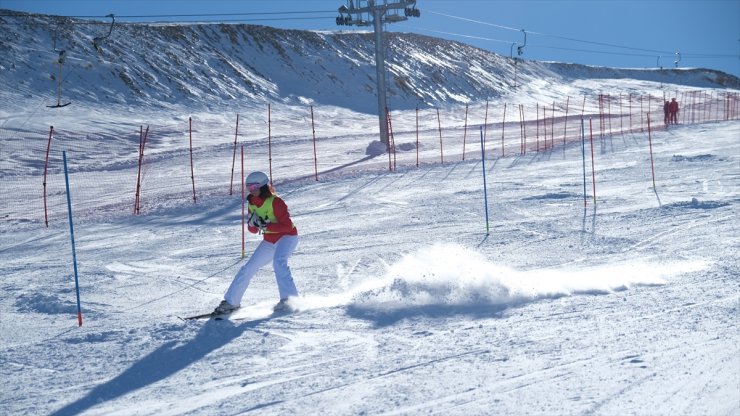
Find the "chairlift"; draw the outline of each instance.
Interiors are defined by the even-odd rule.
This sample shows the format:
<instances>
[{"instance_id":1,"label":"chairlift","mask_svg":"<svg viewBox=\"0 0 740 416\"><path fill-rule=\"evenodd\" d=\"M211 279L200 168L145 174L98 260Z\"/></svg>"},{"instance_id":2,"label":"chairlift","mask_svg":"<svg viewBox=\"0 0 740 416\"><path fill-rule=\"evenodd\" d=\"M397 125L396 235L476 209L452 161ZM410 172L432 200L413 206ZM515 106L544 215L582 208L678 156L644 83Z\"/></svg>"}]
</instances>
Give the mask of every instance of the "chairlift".
<instances>
[{"instance_id":1,"label":"chairlift","mask_svg":"<svg viewBox=\"0 0 740 416\"><path fill-rule=\"evenodd\" d=\"M61 102L62 78L62 67L66 57L66 51L62 50L59 54L57 61L59 68L57 82L57 96L58 100L56 105L50 105L46 107L53 108L58 108L65 107L71 104L71 101L63 104Z\"/></svg>"},{"instance_id":2,"label":"chairlift","mask_svg":"<svg viewBox=\"0 0 740 416\"><path fill-rule=\"evenodd\" d=\"M93 45L95 49L99 52L101 49L101 44L103 40L107 39L111 35L115 22L115 18L113 14L108 15L104 17L109 17L113 20L112 21L110 25L108 34L104 36L99 36L94 38L93 41Z\"/></svg>"}]
</instances>

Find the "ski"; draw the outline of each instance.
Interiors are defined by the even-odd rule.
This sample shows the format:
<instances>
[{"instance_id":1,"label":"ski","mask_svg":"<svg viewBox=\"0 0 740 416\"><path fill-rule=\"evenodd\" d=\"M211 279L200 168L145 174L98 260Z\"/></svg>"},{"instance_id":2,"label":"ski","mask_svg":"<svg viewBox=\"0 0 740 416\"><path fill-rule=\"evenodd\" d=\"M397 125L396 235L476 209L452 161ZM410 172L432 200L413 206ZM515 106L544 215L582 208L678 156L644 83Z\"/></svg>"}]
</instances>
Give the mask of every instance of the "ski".
<instances>
[{"instance_id":1,"label":"ski","mask_svg":"<svg viewBox=\"0 0 740 416\"><path fill-rule=\"evenodd\" d=\"M208 313L190 316L184 317L177 316L182 320L195 320L209 318L213 317L220 316L214 312L209 312L211 313Z\"/></svg>"},{"instance_id":2,"label":"ski","mask_svg":"<svg viewBox=\"0 0 740 416\"><path fill-rule=\"evenodd\" d=\"M202 319L213 318L216 320L222 320L228 318L231 313L236 312L236 308L235 310L230 312L224 313L219 313L213 312L196 315L184 317L177 316L181 319L185 321L190 320L197 320Z\"/></svg>"}]
</instances>

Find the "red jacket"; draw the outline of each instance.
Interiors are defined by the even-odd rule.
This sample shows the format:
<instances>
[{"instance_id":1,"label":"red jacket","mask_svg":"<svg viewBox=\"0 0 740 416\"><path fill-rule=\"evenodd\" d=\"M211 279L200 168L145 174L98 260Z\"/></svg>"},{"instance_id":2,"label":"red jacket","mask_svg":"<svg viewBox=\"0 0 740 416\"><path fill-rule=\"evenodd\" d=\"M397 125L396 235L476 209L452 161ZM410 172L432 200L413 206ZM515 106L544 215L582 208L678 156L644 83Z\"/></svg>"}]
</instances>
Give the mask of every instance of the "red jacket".
<instances>
[{"instance_id":1,"label":"red jacket","mask_svg":"<svg viewBox=\"0 0 740 416\"><path fill-rule=\"evenodd\" d=\"M277 196L273 200L273 211L277 219L277 222L268 224L266 229L270 233L263 233L263 239L268 242L275 243L284 235L297 235L297 229L294 225L290 216L287 206L283 200ZM249 203L259 207L263 205L265 201L258 197L249 194L248 199ZM256 227L248 226L248 230L250 233L257 234L260 230Z\"/></svg>"},{"instance_id":2,"label":"red jacket","mask_svg":"<svg viewBox=\"0 0 740 416\"><path fill-rule=\"evenodd\" d=\"M678 112L679 108L678 102L676 101L671 101L669 105L669 108L670 112L674 113Z\"/></svg>"}]
</instances>

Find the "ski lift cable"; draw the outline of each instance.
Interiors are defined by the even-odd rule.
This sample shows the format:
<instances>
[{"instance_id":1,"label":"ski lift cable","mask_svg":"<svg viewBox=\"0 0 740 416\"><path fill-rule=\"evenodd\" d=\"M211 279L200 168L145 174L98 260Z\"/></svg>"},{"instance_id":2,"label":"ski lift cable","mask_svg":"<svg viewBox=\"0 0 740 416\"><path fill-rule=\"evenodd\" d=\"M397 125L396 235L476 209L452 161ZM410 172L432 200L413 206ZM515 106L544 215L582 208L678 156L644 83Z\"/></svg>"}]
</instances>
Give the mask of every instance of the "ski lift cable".
<instances>
[{"instance_id":1,"label":"ski lift cable","mask_svg":"<svg viewBox=\"0 0 740 416\"><path fill-rule=\"evenodd\" d=\"M556 35L533 31L526 31L529 33L535 35L554 38L571 41L610 47L656 53L665 53L672 54L673 52L639 48L602 42L591 41ZM510 30L520 32L525 30L488 22L442 13L432 11L428 11L428 13L434 14L445 17L455 19L481 24L506 30Z\"/></svg>"}]
</instances>

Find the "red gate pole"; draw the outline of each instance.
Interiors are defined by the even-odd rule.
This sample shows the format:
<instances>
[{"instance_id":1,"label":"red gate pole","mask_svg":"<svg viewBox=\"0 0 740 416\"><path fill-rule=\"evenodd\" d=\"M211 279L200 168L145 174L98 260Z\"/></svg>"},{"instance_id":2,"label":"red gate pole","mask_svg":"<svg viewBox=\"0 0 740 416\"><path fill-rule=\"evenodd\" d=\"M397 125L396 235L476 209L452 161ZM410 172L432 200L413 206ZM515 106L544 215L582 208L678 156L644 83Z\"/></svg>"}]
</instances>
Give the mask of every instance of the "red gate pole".
<instances>
[{"instance_id":1,"label":"red gate pole","mask_svg":"<svg viewBox=\"0 0 740 416\"><path fill-rule=\"evenodd\" d=\"M505 144L504 143L505 125L505 121L506 109L507 105L505 102L504 108L502 124L502 135L501 139L502 143L502 157L504 157L504 148Z\"/></svg>"},{"instance_id":2,"label":"red gate pole","mask_svg":"<svg viewBox=\"0 0 740 416\"><path fill-rule=\"evenodd\" d=\"M651 164L651 170L652 174L653 186L654 190L656 190L655 178L654 167L651 136L650 121L650 116L648 111L647 115L647 119L649 143L650 152Z\"/></svg>"},{"instance_id":3,"label":"red gate pole","mask_svg":"<svg viewBox=\"0 0 740 416\"><path fill-rule=\"evenodd\" d=\"M313 144L314 158L315 176L315 180L318 181L318 176L317 157L316 142L315 125L313 107L312 105L310 106L311 112L311 120L312 126Z\"/></svg>"},{"instance_id":4,"label":"red gate pole","mask_svg":"<svg viewBox=\"0 0 740 416\"><path fill-rule=\"evenodd\" d=\"M135 197L133 213L136 215L138 211L139 201L140 182L141 168L142 147L143 143L143 126L140 125L140 136L138 152L138 167L137 180L135 190Z\"/></svg>"},{"instance_id":5,"label":"red gate pole","mask_svg":"<svg viewBox=\"0 0 740 416\"><path fill-rule=\"evenodd\" d=\"M468 109L468 105L467 103L465 108L464 127L463 148L462 157L463 162L465 159L466 136L467 134L467 123Z\"/></svg>"},{"instance_id":6,"label":"red gate pole","mask_svg":"<svg viewBox=\"0 0 740 416\"><path fill-rule=\"evenodd\" d=\"M231 175L230 188L229 195L233 195L233 179L235 167L235 163L237 144L238 131L239 119L239 114L237 114L235 133L235 138L234 142L233 155L232 166Z\"/></svg>"},{"instance_id":7,"label":"red gate pole","mask_svg":"<svg viewBox=\"0 0 740 416\"><path fill-rule=\"evenodd\" d=\"M526 130L526 123L524 111L524 106L522 103L521 106L522 120L523 140L523 152L526 156L527 141Z\"/></svg>"},{"instance_id":8,"label":"red gate pole","mask_svg":"<svg viewBox=\"0 0 740 416\"><path fill-rule=\"evenodd\" d=\"M146 132L142 133L140 126L140 135L139 156L136 191L135 194L135 199L134 214L138 215L140 212L141 188L141 173L143 166L143 161L146 139L147 139L149 126L147 126Z\"/></svg>"},{"instance_id":9,"label":"red gate pole","mask_svg":"<svg viewBox=\"0 0 740 416\"><path fill-rule=\"evenodd\" d=\"M630 126L629 130L630 134L633 130L632 117L632 101L631 97L632 95L630 92L628 97L629 107L629 122Z\"/></svg>"},{"instance_id":10,"label":"red gate pole","mask_svg":"<svg viewBox=\"0 0 740 416\"><path fill-rule=\"evenodd\" d=\"M539 105L537 101L536 106L536 147L538 153L540 149L539 146Z\"/></svg>"},{"instance_id":11,"label":"red gate pole","mask_svg":"<svg viewBox=\"0 0 740 416\"><path fill-rule=\"evenodd\" d=\"M189 117L189 129L190 133L189 138L190 136L189 144L190 142L190 156L191 172L191 176L193 192L193 200L195 204L197 202L195 190L194 177L193 157L192 144L192 117Z\"/></svg>"},{"instance_id":12,"label":"red gate pole","mask_svg":"<svg viewBox=\"0 0 740 416\"><path fill-rule=\"evenodd\" d=\"M269 172L270 184L272 185L272 166L271 131L271 105L272 104L268 103L268 158Z\"/></svg>"},{"instance_id":13,"label":"red gate pole","mask_svg":"<svg viewBox=\"0 0 740 416\"><path fill-rule=\"evenodd\" d=\"M438 121L438 128L440 143L440 156L441 160L439 161L443 164L444 163L443 156L443 143L442 136L441 121L440 117L439 108L436 108L437 117Z\"/></svg>"},{"instance_id":14,"label":"red gate pole","mask_svg":"<svg viewBox=\"0 0 740 416\"><path fill-rule=\"evenodd\" d=\"M564 126L565 124L564 131L563 142L564 146L566 144L567 128L568 115L569 105L569 96L567 96L566 105L565 117Z\"/></svg>"},{"instance_id":15,"label":"red gate pole","mask_svg":"<svg viewBox=\"0 0 740 416\"><path fill-rule=\"evenodd\" d=\"M387 121L389 136L389 141L390 149L392 149L393 161L393 170L395 171L397 167L396 153L394 136L393 131L391 114L390 110L386 106Z\"/></svg>"},{"instance_id":16,"label":"red gate pole","mask_svg":"<svg viewBox=\"0 0 740 416\"><path fill-rule=\"evenodd\" d=\"M43 183L43 196L44 208L45 224L48 229L48 223L47 200L47 180L48 164L50 148L51 141L53 134L53 126L50 126L50 128L47 146L45 160L43 180L42 185Z\"/></svg>"},{"instance_id":17,"label":"red gate pole","mask_svg":"<svg viewBox=\"0 0 740 416\"><path fill-rule=\"evenodd\" d=\"M420 108L416 107L416 157L416 166L418 169L419 165L419 119L418 112L419 114L419 109Z\"/></svg>"},{"instance_id":18,"label":"red gate pole","mask_svg":"<svg viewBox=\"0 0 740 416\"><path fill-rule=\"evenodd\" d=\"M551 128L551 147L554 148L554 134L555 114L555 101L553 101L552 111Z\"/></svg>"},{"instance_id":19,"label":"red gate pole","mask_svg":"<svg viewBox=\"0 0 740 416\"><path fill-rule=\"evenodd\" d=\"M611 118L611 108L610 110L611 97L608 93L607 96L607 116L609 131L609 136L613 135L612 134Z\"/></svg>"},{"instance_id":20,"label":"red gate pole","mask_svg":"<svg viewBox=\"0 0 740 416\"><path fill-rule=\"evenodd\" d=\"M543 122L544 148L546 151L547 147L547 132L546 107L543 103Z\"/></svg>"},{"instance_id":21,"label":"red gate pole","mask_svg":"<svg viewBox=\"0 0 740 416\"><path fill-rule=\"evenodd\" d=\"M245 256L245 198L244 159L244 146L242 143L241 148L241 182L240 180L241 188L241 219L242 249L242 258L246 257Z\"/></svg>"},{"instance_id":22,"label":"red gate pole","mask_svg":"<svg viewBox=\"0 0 740 416\"><path fill-rule=\"evenodd\" d=\"M592 168L592 173L593 195L593 201L595 205L596 203L596 185L595 176L594 157L594 153L593 136L592 121L589 117L590 139L591 152Z\"/></svg>"}]
</instances>

